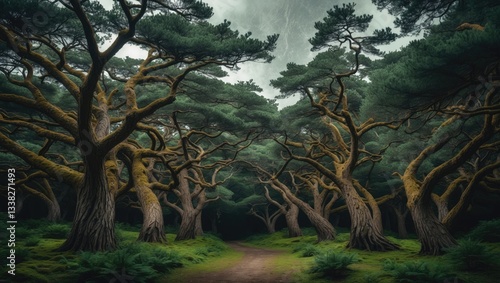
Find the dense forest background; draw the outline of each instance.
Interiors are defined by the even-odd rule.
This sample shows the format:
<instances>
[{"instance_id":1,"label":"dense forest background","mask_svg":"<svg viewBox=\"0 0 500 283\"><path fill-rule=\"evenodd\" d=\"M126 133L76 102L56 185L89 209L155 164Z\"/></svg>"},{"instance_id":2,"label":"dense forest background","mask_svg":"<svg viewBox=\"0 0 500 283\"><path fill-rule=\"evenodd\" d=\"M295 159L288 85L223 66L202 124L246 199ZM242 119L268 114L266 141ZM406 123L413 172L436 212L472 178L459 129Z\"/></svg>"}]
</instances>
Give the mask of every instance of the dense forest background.
<instances>
[{"instance_id":1,"label":"dense forest background","mask_svg":"<svg viewBox=\"0 0 500 283\"><path fill-rule=\"evenodd\" d=\"M462 0L420 1L372 0L378 9L395 17L394 27L372 28L373 15L358 11L355 3L335 5L332 0L327 10L307 9L319 19L311 28L297 31L302 39L305 30L312 30L300 44L315 52L303 55L307 62L288 62L291 47L278 46L278 33L257 38L245 30L235 31L230 21L208 22L214 11L205 3L193 0L169 0L113 1L113 6L104 8L99 1L1 0L0 9L0 163L4 216L20 222L43 218L50 223L71 223L71 228L57 247L58 252L78 251L101 252L119 249L115 224L139 226L138 241L166 244L168 232L175 234L175 241L194 239L209 232L225 240L241 239L255 234L286 231L288 237L301 237L311 226L318 242L335 240L339 231L349 231L346 247L364 251L390 251L402 249L391 237L418 239L420 254L438 256L461 244L456 240L482 222L500 218L500 134L499 82L500 78L500 7L496 1ZM269 84L280 94L272 98L263 96L263 88L253 80L231 82L224 77L249 62L265 64L273 60L286 61L286 66ZM378 49L403 38L421 35L396 51L384 52ZM125 48L139 52L133 56L117 56ZM278 103L292 96L299 100L291 105Z\"/></svg>"}]
</instances>

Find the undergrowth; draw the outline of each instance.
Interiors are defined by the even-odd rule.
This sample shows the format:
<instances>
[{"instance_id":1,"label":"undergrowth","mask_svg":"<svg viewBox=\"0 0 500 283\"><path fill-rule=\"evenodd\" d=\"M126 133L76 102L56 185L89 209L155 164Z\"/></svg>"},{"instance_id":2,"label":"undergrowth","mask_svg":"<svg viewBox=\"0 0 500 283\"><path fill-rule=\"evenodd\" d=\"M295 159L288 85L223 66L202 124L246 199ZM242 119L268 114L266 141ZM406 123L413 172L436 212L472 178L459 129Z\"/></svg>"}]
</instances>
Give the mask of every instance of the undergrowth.
<instances>
[{"instance_id":1,"label":"undergrowth","mask_svg":"<svg viewBox=\"0 0 500 283\"><path fill-rule=\"evenodd\" d=\"M322 277L337 278L345 276L348 270L348 266L359 261L358 255L353 253L337 252L333 252L329 251L318 255L314 257L314 263L309 271L312 273L318 274Z\"/></svg>"},{"instance_id":2,"label":"undergrowth","mask_svg":"<svg viewBox=\"0 0 500 283\"><path fill-rule=\"evenodd\" d=\"M94 253L88 252L82 252L76 261L69 261L67 262L79 283L92 281L97 282L110 282L113 280L121 282L125 280L136 282L149 282L174 268L182 267L182 257L176 252L169 252L159 249L155 249L148 244L135 244L125 246L115 251Z\"/></svg>"},{"instance_id":3,"label":"undergrowth","mask_svg":"<svg viewBox=\"0 0 500 283\"><path fill-rule=\"evenodd\" d=\"M459 269L470 271L477 271L486 270L493 267L498 264L499 257L494 253L492 248L487 246L479 241L470 239L465 239L460 241L458 246L451 248L447 250L446 258L451 262Z\"/></svg>"}]
</instances>

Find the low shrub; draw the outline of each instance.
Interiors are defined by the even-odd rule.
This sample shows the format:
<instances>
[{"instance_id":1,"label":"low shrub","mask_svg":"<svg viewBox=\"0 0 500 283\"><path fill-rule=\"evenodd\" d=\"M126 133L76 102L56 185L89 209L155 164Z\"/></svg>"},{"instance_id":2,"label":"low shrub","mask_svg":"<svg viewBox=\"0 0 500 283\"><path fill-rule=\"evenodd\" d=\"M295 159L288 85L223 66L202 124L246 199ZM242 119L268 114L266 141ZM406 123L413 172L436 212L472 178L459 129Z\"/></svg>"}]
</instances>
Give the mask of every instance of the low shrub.
<instances>
[{"instance_id":1,"label":"low shrub","mask_svg":"<svg viewBox=\"0 0 500 283\"><path fill-rule=\"evenodd\" d=\"M500 218L495 220L485 221L481 221L477 226L466 235L465 237L484 242L500 242Z\"/></svg>"},{"instance_id":2,"label":"low shrub","mask_svg":"<svg viewBox=\"0 0 500 283\"><path fill-rule=\"evenodd\" d=\"M45 227L43 227L39 228L40 232L43 236L45 238L61 239L65 239L69 233L70 229L69 225L63 224L52 224Z\"/></svg>"},{"instance_id":3,"label":"low shrub","mask_svg":"<svg viewBox=\"0 0 500 283\"><path fill-rule=\"evenodd\" d=\"M489 268L495 265L498 259L492 249L483 244L479 241L470 239L460 240L458 246L450 248L445 251L447 252L446 257L458 268L463 270L472 271L484 270Z\"/></svg>"},{"instance_id":4,"label":"low shrub","mask_svg":"<svg viewBox=\"0 0 500 283\"><path fill-rule=\"evenodd\" d=\"M311 257L320 254L321 250L317 247L312 244L308 243L309 244L304 244L300 250L300 256L303 257Z\"/></svg>"},{"instance_id":5,"label":"low shrub","mask_svg":"<svg viewBox=\"0 0 500 283\"><path fill-rule=\"evenodd\" d=\"M34 231L29 229L25 227L16 227L15 233L16 235L16 239L24 239L34 234Z\"/></svg>"},{"instance_id":6,"label":"low shrub","mask_svg":"<svg viewBox=\"0 0 500 283\"><path fill-rule=\"evenodd\" d=\"M24 240L24 245L27 246L31 247L33 246L37 246L41 240L41 238L37 236L30 236Z\"/></svg>"},{"instance_id":7,"label":"low shrub","mask_svg":"<svg viewBox=\"0 0 500 283\"><path fill-rule=\"evenodd\" d=\"M20 247L16 247L15 251L16 263L16 264L19 263L26 261L29 257L31 253L31 251L27 248Z\"/></svg>"},{"instance_id":8,"label":"low shrub","mask_svg":"<svg viewBox=\"0 0 500 283\"><path fill-rule=\"evenodd\" d=\"M357 254L340 252L338 253L330 252L330 251L315 256L313 265L310 270L311 273L315 273L323 277L336 278L345 276L349 265L355 263L359 261Z\"/></svg>"},{"instance_id":9,"label":"low shrub","mask_svg":"<svg viewBox=\"0 0 500 283\"><path fill-rule=\"evenodd\" d=\"M454 274L450 273L448 268L445 266L437 264L432 264L432 268L428 262L422 261L410 261L406 262L398 263L392 260L385 260L383 264L383 269L388 272L395 277L395 282L402 283L440 283L445 282L450 279L454 279Z\"/></svg>"},{"instance_id":10,"label":"low shrub","mask_svg":"<svg viewBox=\"0 0 500 283\"><path fill-rule=\"evenodd\" d=\"M111 252L99 252L97 253L83 252L79 256L77 264L70 264L74 269L73 271L78 278L79 282L86 282L90 281L101 282L109 282L113 281L122 282L150 282L162 274L167 272L174 268L182 266L181 257L178 253L165 251L161 249L154 249L145 245L135 243Z\"/></svg>"}]
</instances>

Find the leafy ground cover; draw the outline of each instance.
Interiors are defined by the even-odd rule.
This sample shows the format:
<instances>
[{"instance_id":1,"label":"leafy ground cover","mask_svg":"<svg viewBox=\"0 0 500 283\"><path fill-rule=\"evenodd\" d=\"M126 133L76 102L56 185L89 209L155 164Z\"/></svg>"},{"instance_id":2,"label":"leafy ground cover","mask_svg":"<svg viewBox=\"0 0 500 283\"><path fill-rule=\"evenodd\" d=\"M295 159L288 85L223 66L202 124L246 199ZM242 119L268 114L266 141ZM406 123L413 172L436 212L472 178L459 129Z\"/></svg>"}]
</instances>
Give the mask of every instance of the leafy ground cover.
<instances>
[{"instance_id":1,"label":"leafy ground cover","mask_svg":"<svg viewBox=\"0 0 500 283\"><path fill-rule=\"evenodd\" d=\"M286 274L289 281L297 283L304 282L331 282L332 278L337 282L467 282L495 282L500 276L500 242L487 242L483 239L492 223L486 223L477 227L481 233L473 231L459 239L460 246L449 250L447 254L442 256L422 256L418 254L420 247L419 243L415 238L401 239L389 236L391 240L401 246L401 251L377 252L350 250L345 248L349 239L349 232L341 229L335 240L317 243L314 231L305 229L303 237L288 238L286 230L270 234L253 235L243 243L248 246L279 251L270 262L275 274ZM109 282L111 280L134 280L134 282L180 282L191 275L218 271L230 268L244 257L244 253L233 250L225 243L215 236L208 234L198 239L174 242L175 233L167 233L168 244L137 243L138 228L126 225L117 225L117 235L121 246L117 251L105 253L72 253L55 251L64 242L61 238L69 229L69 223L52 224L42 221L28 221L19 226L16 241L16 276L11 278L13 282ZM2 271L5 275L5 263ZM2 250L2 254L8 253Z\"/></svg>"},{"instance_id":2,"label":"leafy ground cover","mask_svg":"<svg viewBox=\"0 0 500 283\"><path fill-rule=\"evenodd\" d=\"M291 282L314 282L320 283L332 281L332 277L336 277L334 282L368 282L372 283L385 282L472 282L496 282L500 276L499 260L500 256L500 243L490 243L474 241L475 245L471 249L467 236L459 241L464 245L449 251L448 255L438 256L419 256L420 244L416 239L399 239L389 236L391 240L401 246L401 250L386 252L375 252L345 249L349 238L348 232L340 232L334 241L316 243L316 237L306 232L306 236L295 238L288 238L285 230L270 235L257 235L250 237L246 243L255 247L274 248L287 251L279 256L275 263L275 269L283 273L291 267L296 269ZM474 270L468 270L463 267L464 262L469 262L473 258L478 258L478 264L490 267ZM305 256L303 256L313 250L314 256Z\"/></svg>"},{"instance_id":3,"label":"leafy ground cover","mask_svg":"<svg viewBox=\"0 0 500 283\"><path fill-rule=\"evenodd\" d=\"M187 268L215 257L220 257L229 262L240 255L233 253L222 240L209 234L194 240L174 242L175 234L167 234L168 243L162 244L140 243L136 241L139 228L127 225L117 225L117 235L121 247L116 251L104 253L82 253L60 252L55 250L64 242L63 236L69 231L70 223L51 224L44 221L25 221L16 230L20 232L16 236L16 275L9 278L12 282L108 282L114 280L118 282L157 282L163 282L168 274L174 269L183 267ZM2 263L2 273L6 274L6 265ZM1 250L2 254L7 254L7 250Z\"/></svg>"}]
</instances>

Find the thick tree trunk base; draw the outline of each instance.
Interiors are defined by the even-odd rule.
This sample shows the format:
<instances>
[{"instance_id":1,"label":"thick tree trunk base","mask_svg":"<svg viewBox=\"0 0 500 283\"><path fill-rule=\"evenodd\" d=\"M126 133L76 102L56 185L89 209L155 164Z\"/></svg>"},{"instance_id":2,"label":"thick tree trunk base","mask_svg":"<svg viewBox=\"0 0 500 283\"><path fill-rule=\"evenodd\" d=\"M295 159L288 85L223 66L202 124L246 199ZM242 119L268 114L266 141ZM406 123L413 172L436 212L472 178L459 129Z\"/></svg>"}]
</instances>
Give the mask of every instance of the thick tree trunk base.
<instances>
[{"instance_id":1,"label":"thick tree trunk base","mask_svg":"<svg viewBox=\"0 0 500 283\"><path fill-rule=\"evenodd\" d=\"M194 212L194 211L190 213L185 212L182 216L181 224L180 225L179 230L176 236L175 241L187 240L196 238L196 216Z\"/></svg>"},{"instance_id":2,"label":"thick tree trunk base","mask_svg":"<svg viewBox=\"0 0 500 283\"><path fill-rule=\"evenodd\" d=\"M138 239L138 241L154 243L166 243L167 239L164 232L163 227L153 226L145 228L141 229Z\"/></svg>"},{"instance_id":3,"label":"thick tree trunk base","mask_svg":"<svg viewBox=\"0 0 500 283\"><path fill-rule=\"evenodd\" d=\"M355 229L351 229L350 238L347 248L351 249L355 249L373 251L388 251L397 250L400 248L397 244L393 243L381 234L377 232L374 228L366 229Z\"/></svg>"},{"instance_id":4,"label":"thick tree trunk base","mask_svg":"<svg viewBox=\"0 0 500 283\"><path fill-rule=\"evenodd\" d=\"M298 220L299 208L294 205L290 208L289 208L285 215L285 217L288 229L288 237L292 238L295 237L299 237L303 235L303 234L299 225Z\"/></svg>"},{"instance_id":5,"label":"thick tree trunk base","mask_svg":"<svg viewBox=\"0 0 500 283\"><path fill-rule=\"evenodd\" d=\"M93 252L114 250L117 246L114 227L115 211L115 200L107 185L103 162L99 165L99 159L92 162L86 162L90 165L85 169L85 174L82 186L78 189L77 196L77 201L73 226L67 239L58 250L61 251L89 251Z\"/></svg>"},{"instance_id":6,"label":"thick tree trunk base","mask_svg":"<svg viewBox=\"0 0 500 283\"><path fill-rule=\"evenodd\" d=\"M369 209L361 198L357 193L351 182L344 186L342 192L347 205L351 221L351 225L350 240L346 248L373 251L390 251L399 249L398 245L390 241L383 235L383 231L380 227L381 219L377 217L373 217Z\"/></svg>"},{"instance_id":7,"label":"thick tree trunk base","mask_svg":"<svg viewBox=\"0 0 500 283\"><path fill-rule=\"evenodd\" d=\"M446 249L457 245L456 241L445 226L443 225L433 213L430 208L420 204L410 205L409 207L415 226L415 227L421 246L420 255L439 255L444 253Z\"/></svg>"}]
</instances>

